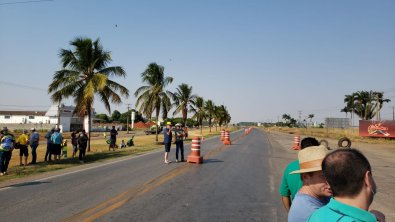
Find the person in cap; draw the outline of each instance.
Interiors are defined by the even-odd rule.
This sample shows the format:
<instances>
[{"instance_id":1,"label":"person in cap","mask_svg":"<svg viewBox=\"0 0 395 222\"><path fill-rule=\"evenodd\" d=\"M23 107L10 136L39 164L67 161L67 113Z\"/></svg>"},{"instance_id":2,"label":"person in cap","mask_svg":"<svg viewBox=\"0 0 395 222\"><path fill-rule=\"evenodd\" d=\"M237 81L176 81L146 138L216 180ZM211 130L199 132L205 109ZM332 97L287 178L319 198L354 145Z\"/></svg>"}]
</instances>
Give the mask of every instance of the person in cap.
<instances>
[{"instance_id":1,"label":"person in cap","mask_svg":"<svg viewBox=\"0 0 395 222\"><path fill-rule=\"evenodd\" d=\"M167 164L171 162L168 158L171 146L172 138L172 131L171 122L167 122L166 127L163 131L164 133L164 142L163 140L165 151L164 160L164 164L165 163Z\"/></svg>"},{"instance_id":2,"label":"person in cap","mask_svg":"<svg viewBox=\"0 0 395 222\"><path fill-rule=\"evenodd\" d=\"M284 171L281 184L279 190L282 200L284 207L288 213L292 203L292 201L296 194L302 186L302 182L301 178L299 174L291 174L289 173L296 170L300 170L299 164L299 160L294 160L294 161L288 164ZM320 145L318 140L312 137L307 137L303 139L302 139L300 144L302 149L312 146L318 146Z\"/></svg>"},{"instance_id":3,"label":"person in cap","mask_svg":"<svg viewBox=\"0 0 395 222\"><path fill-rule=\"evenodd\" d=\"M299 191L296 194L290 209L288 216L288 222L305 222L315 210L327 204L331 195L332 195L331 189L324 178L321 166L322 161L325 157L328 151L325 146L319 145L321 146L311 146L299 151L298 155L300 170L293 171L289 174L300 174L303 184Z\"/></svg>"},{"instance_id":4,"label":"person in cap","mask_svg":"<svg viewBox=\"0 0 395 222\"><path fill-rule=\"evenodd\" d=\"M322 163L322 167L323 173L333 192L333 197L327 205L319 209L312 214L308 221L317 222L328 221L326 222L345 221L351 221L358 222L362 221L366 222L385 221L385 216L377 211L373 211L375 215L368 211L371 204L377 191L376 183L373 178L371 166L367 158L359 151L355 149L338 149L325 157Z\"/></svg>"},{"instance_id":5,"label":"person in cap","mask_svg":"<svg viewBox=\"0 0 395 222\"><path fill-rule=\"evenodd\" d=\"M62 133L61 133L59 128L56 128L54 133L51 136L51 144L52 142L51 150L51 154L55 155L54 156L54 160L56 161L60 160L60 158L62 147L63 137Z\"/></svg>"},{"instance_id":6,"label":"person in cap","mask_svg":"<svg viewBox=\"0 0 395 222\"><path fill-rule=\"evenodd\" d=\"M45 161L53 161L51 160L52 152L52 146L51 137L54 132L55 132L55 128L51 128L46 134L45 137L47 140L47 146L45 155L44 160Z\"/></svg>"},{"instance_id":7,"label":"person in cap","mask_svg":"<svg viewBox=\"0 0 395 222\"><path fill-rule=\"evenodd\" d=\"M29 143L31 148L32 158L32 162L31 160L30 164L36 164L37 159L37 155L36 151L38 147L39 143L39 139L40 135L39 134L36 130L35 128L31 128L31 134L29 139Z\"/></svg>"},{"instance_id":8,"label":"person in cap","mask_svg":"<svg viewBox=\"0 0 395 222\"><path fill-rule=\"evenodd\" d=\"M20 152L19 157L20 155L20 166L27 165L28 153L28 140L29 142L28 130L24 129L22 134L17 138L16 143L19 148ZM22 160L24 156L24 165L22 161Z\"/></svg>"},{"instance_id":9,"label":"person in cap","mask_svg":"<svg viewBox=\"0 0 395 222\"><path fill-rule=\"evenodd\" d=\"M176 162L179 162L178 154L180 153L180 157L181 157L180 161L183 162L184 162L184 146L183 142L184 136L184 132L182 128L180 123L175 124L176 128L174 132L175 134L176 153Z\"/></svg>"},{"instance_id":10,"label":"person in cap","mask_svg":"<svg viewBox=\"0 0 395 222\"><path fill-rule=\"evenodd\" d=\"M7 172L8 166L12 156L12 152L14 148L15 137L9 132L7 127L3 127L2 133L0 135L0 175L5 176L3 175L7 175Z\"/></svg>"}]
</instances>

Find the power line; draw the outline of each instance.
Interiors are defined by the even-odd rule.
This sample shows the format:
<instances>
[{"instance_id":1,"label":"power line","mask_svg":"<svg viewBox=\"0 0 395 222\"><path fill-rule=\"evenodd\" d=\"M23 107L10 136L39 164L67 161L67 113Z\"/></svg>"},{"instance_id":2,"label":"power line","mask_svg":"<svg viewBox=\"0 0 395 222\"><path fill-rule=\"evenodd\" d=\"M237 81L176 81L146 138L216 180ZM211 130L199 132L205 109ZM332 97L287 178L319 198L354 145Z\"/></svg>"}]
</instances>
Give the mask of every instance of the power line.
<instances>
[{"instance_id":1,"label":"power line","mask_svg":"<svg viewBox=\"0 0 395 222\"><path fill-rule=\"evenodd\" d=\"M4 81L0 81L0 85L3 84L7 86L13 86L22 88L26 88L39 91L43 91L47 92L47 90L40 88L38 88L26 85L20 84L9 82Z\"/></svg>"},{"instance_id":2,"label":"power line","mask_svg":"<svg viewBox=\"0 0 395 222\"><path fill-rule=\"evenodd\" d=\"M37 3L42 2L46 2L55 1L53 0L33 0L29 1L24 1L12 2L0 3L0 5L7 5L22 4Z\"/></svg>"},{"instance_id":3,"label":"power line","mask_svg":"<svg viewBox=\"0 0 395 222\"><path fill-rule=\"evenodd\" d=\"M0 104L0 107L50 107L49 105L45 106L30 105L18 105L4 104Z\"/></svg>"}]
</instances>

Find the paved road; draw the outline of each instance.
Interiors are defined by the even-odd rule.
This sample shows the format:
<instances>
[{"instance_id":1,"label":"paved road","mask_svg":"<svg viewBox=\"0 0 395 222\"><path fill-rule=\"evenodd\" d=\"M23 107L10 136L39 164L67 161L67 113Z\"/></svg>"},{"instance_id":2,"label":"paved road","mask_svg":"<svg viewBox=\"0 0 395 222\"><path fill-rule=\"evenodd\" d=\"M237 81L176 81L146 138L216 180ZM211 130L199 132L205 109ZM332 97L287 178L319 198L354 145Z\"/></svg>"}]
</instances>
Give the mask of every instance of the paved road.
<instances>
[{"instance_id":1,"label":"paved road","mask_svg":"<svg viewBox=\"0 0 395 222\"><path fill-rule=\"evenodd\" d=\"M0 199L2 203L0 210L0 221L37 221L197 221L286 221L286 216L280 202L277 189L283 167L293 158L282 153L286 150L259 130L253 130L249 135L245 136L240 132L232 133L231 138L233 143L230 147L222 145L217 137L202 142L202 156L204 156L204 164L172 163L168 165L163 163L163 152L155 152L102 164L85 165L76 171L68 171L62 174L40 179L31 180L0 189ZM172 149L170 158L174 160L174 149ZM189 145L186 153L189 154Z\"/></svg>"}]
</instances>

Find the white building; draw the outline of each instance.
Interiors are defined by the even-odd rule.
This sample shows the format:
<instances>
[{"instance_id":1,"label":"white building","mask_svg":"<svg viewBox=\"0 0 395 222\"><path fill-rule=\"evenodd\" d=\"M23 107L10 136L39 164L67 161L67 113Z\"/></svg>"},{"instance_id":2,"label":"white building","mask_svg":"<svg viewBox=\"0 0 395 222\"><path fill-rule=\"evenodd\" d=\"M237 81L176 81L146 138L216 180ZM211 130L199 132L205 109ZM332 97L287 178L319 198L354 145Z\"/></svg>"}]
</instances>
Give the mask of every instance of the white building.
<instances>
[{"instance_id":1,"label":"white building","mask_svg":"<svg viewBox=\"0 0 395 222\"><path fill-rule=\"evenodd\" d=\"M51 124L50 120L46 115L45 117L46 111L0 111L0 123L7 124Z\"/></svg>"},{"instance_id":2,"label":"white building","mask_svg":"<svg viewBox=\"0 0 395 222\"><path fill-rule=\"evenodd\" d=\"M60 105L60 107L57 105L53 105L46 111L0 111L0 125L15 125L28 124L32 125L33 124L47 125L58 126L58 119L60 123L59 125L62 131L68 132L72 130L80 130L84 128L88 132L88 118L80 117L73 115L74 109L76 107L70 106Z\"/></svg>"}]
</instances>

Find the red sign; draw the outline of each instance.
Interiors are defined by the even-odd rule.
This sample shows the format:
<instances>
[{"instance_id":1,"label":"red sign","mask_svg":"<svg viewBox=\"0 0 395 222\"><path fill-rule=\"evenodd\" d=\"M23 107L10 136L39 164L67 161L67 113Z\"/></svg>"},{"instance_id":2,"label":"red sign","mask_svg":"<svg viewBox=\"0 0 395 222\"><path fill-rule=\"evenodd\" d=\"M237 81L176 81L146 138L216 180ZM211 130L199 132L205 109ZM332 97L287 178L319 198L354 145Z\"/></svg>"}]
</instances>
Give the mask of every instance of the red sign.
<instances>
[{"instance_id":1,"label":"red sign","mask_svg":"<svg viewBox=\"0 0 395 222\"><path fill-rule=\"evenodd\" d=\"M359 135L361 136L374 137L395 138L395 121L382 121L364 120L360 120L359 123Z\"/></svg>"}]
</instances>

